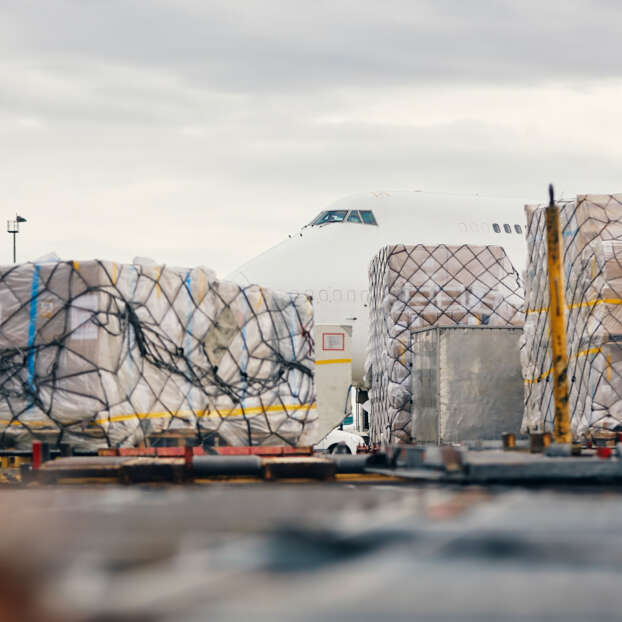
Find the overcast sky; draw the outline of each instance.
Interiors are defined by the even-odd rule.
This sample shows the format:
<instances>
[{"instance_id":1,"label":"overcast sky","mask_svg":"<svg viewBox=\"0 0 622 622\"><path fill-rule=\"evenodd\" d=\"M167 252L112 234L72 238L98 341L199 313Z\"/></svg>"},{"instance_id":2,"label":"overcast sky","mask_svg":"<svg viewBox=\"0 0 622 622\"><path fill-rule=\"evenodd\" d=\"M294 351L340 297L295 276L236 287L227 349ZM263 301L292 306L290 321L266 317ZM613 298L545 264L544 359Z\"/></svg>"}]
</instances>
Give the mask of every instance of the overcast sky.
<instances>
[{"instance_id":1,"label":"overcast sky","mask_svg":"<svg viewBox=\"0 0 622 622\"><path fill-rule=\"evenodd\" d=\"M28 218L18 239L19 259L33 259L53 250L64 258L102 258L127 261L138 255L177 265L208 265L222 275L307 222L330 202L353 192L403 189L479 193L544 200L549 180L566 193L622 191L622 2L603 1L357 1L115 0L0 0L0 178L5 219L18 212ZM6 232L2 263L11 261L10 238Z\"/></svg>"}]
</instances>

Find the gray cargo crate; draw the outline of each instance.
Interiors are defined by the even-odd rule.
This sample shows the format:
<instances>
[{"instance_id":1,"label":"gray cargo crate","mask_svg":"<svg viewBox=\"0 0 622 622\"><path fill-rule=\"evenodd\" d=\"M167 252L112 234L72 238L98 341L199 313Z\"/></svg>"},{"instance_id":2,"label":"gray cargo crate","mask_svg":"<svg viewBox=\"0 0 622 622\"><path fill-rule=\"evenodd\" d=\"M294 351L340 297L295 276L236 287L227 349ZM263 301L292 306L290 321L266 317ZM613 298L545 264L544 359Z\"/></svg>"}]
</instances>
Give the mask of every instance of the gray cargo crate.
<instances>
[{"instance_id":1,"label":"gray cargo crate","mask_svg":"<svg viewBox=\"0 0 622 622\"><path fill-rule=\"evenodd\" d=\"M523 328L463 327L437 327L413 332L411 336L412 368L412 436L416 441L436 444L469 441L499 439L504 432L519 433L523 412L523 385L519 356L519 339Z\"/></svg>"}]
</instances>

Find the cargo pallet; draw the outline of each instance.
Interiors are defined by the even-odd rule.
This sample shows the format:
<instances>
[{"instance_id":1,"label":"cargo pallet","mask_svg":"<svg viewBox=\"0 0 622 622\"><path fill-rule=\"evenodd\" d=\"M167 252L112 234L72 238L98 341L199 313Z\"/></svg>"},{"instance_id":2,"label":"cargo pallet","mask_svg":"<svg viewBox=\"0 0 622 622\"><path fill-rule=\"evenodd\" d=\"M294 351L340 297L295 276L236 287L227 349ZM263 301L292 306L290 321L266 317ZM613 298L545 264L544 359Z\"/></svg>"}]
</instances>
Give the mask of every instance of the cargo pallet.
<instances>
[{"instance_id":1,"label":"cargo pallet","mask_svg":"<svg viewBox=\"0 0 622 622\"><path fill-rule=\"evenodd\" d=\"M59 450L50 451L41 442L34 442L32 452L0 452L5 468L0 470L0 483L7 485L30 485L107 483L138 484L145 483L284 482L322 481L371 483L384 482L488 485L493 484L538 486L545 485L622 485L622 440L617 433L603 433L590 439L582 446L551 445L549 433L533 433L528 440L517 440L509 433L500 441L472 442L470 446L400 445L365 455L313 456L309 448L269 447L224 447L205 450L201 447L155 447L101 450L100 455L62 456Z\"/></svg>"},{"instance_id":2,"label":"cargo pallet","mask_svg":"<svg viewBox=\"0 0 622 622\"><path fill-rule=\"evenodd\" d=\"M568 446L540 444L541 440L530 439L529 444L520 444L496 448L486 447L475 449L450 446L396 446L387 458L387 466L367 466L366 472L389 475L413 482L489 485L494 484L534 486L567 485L622 485L622 442L613 443L610 439L593 447Z\"/></svg>"},{"instance_id":3,"label":"cargo pallet","mask_svg":"<svg viewBox=\"0 0 622 622\"><path fill-rule=\"evenodd\" d=\"M309 456L313 454L313 448L309 446L302 447L282 446L214 446L207 449L201 446L194 446L196 438L181 434L149 436L143 446L127 448L103 448L91 451L78 450L65 443L56 443L54 439L32 441L31 449L0 448L0 468L16 467L23 463L33 461L33 456L39 452L43 461L58 457L81 456L123 456L146 457L183 457L186 451L186 447L191 446L194 455L252 455L275 456Z\"/></svg>"},{"instance_id":4,"label":"cargo pallet","mask_svg":"<svg viewBox=\"0 0 622 622\"><path fill-rule=\"evenodd\" d=\"M4 468L0 469L0 485L28 485L114 483L129 484L152 483L204 483L220 481L234 482L289 481L385 481L393 478L363 473L370 456L337 455L329 457L312 455L312 447L267 446L202 448L187 444L183 447L175 446L102 449L89 455L72 455L69 447L51 449L47 443L33 441L31 451L15 450L1 450Z\"/></svg>"},{"instance_id":5,"label":"cargo pallet","mask_svg":"<svg viewBox=\"0 0 622 622\"><path fill-rule=\"evenodd\" d=\"M337 458L306 456L269 457L256 455L196 456L189 452L185 458L117 456L78 457L60 458L43 463L38 468L22 467L20 481L24 484L38 484L42 485L59 484L113 483L124 484L167 483L173 484L226 482L237 483L266 482L307 482L316 481L379 482L397 480L392 475L365 474L367 457L345 456Z\"/></svg>"}]
</instances>

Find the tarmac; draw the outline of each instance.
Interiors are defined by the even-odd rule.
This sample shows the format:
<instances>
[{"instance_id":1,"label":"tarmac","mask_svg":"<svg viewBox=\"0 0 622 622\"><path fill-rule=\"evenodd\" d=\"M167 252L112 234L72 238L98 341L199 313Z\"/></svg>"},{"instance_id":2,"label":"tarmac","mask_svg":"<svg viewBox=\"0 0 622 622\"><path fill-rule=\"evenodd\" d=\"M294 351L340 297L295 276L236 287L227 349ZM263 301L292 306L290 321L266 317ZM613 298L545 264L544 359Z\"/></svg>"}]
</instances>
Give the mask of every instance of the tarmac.
<instances>
[{"instance_id":1,"label":"tarmac","mask_svg":"<svg viewBox=\"0 0 622 622\"><path fill-rule=\"evenodd\" d=\"M548 488L540 489L428 484L246 484L214 483L205 485L171 485L10 488L0 490L0 500L6 516L0 539L0 620L89 621L309 620L619 620L622 610L622 495L617 487Z\"/></svg>"}]
</instances>

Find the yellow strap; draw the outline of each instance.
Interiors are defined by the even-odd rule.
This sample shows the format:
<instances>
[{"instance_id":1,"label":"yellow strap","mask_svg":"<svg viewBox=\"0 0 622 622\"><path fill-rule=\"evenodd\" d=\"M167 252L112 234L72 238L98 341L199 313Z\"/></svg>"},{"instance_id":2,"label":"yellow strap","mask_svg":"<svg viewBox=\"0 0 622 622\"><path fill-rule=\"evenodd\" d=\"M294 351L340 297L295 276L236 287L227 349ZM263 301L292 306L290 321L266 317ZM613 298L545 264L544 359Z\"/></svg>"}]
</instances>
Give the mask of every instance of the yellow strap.
<instances>
[{"instance_id":1,"label":"yellow strap","mask_svg":"<svg viewBox=\"0 0 622 622\"><path fill-rule=\"evenodd\" d=\"M551 366L547 371L542 373L538 378L532 379L524 379L524 384L531 384L536 383L542 380L548 376L552 372L553 368ZM591 354L596 354L602 351L600 347L596 347L581 351L572 357L574 359Z\"/></svg>"},{"instance_id":2,"label":"yellow strap","mask_svg":"<svg viewBox=\"0 0 622 622\"><path fill-rule=\"evenodd\" d=\"M260 414L271 412L294 412L298 410L305 409L311 410L316 408L316 403L303 403L305 404L283 405L276 405L264 407L260 406L245 408L239 408L219 411L215 410L200 411L196 412L191 410L179 411L172 414L168 412L150 413L140 413L114 416L98 420L94 423L100 424L128 420L135 418L142 419L151 419L169 417L173 416L180 417L188 416L205 417L226 417L247 415Z\"/></svg>"},{"instance_id":3,"label":"yellow strap","mask_svg":"<svg viewBox=\"0 0 622 622\"><path fill-rule=\"evenodd\" d=\"M578 303L574 303L570 305L566 305L566 309L570 310L583 307L593 307L600 304L622 305L622 299L616 298L609 298L605 299L597 299ZM544 307L539 309L529 309L525 312L528 314L548 312L549 308L548 307Z\"/></svg>"},{"instance_id":4,"label":"yellow strap","mask_svg":"<svg viewBox=\"0 0 622 622\"><path fill-rule=\"evenodd\" d=\"M23 424L20 420L0 419L0 425L9 425L29 427L34 427L41 428L48 427L53 430L53 429L57 429L57 425L50 421L45 422L43 421L29 421Z\"/></svg>"},{"instance_id":5,"label":"yellow strap","mask_svg":"<svg viewBox=\"0 0 622 622\"><path fill-rule=\"evenodd\" d=\"M189 416L206 417L225 417L260 414L278 412L294 412L298 410L311 410L316 409L316 403L310 403L283 405L275 405L264 407L260 406L254 407L233 409L220 411L216 410L209 411L200 411L196 412L191 410L179 411L172 413L168 412L136 413L106 417L90 422L98 425L135 419L152 419ZM23 425L21 421L0 420L0 424ZM38 422L32 422L27 425L33 427L50 426L50 423Z\"/></svg>"},{"instance_id":6,"label":"yellow strap","mask_svg":"<svg viewBox=\"0 0 622 622\"><path fill-rule=\"evenodd\" d=\"M342 364L351 363L353 359L349 358L345 358L341 359L334 359L316 360L315 363L316 365L335 364Z\"/></svg>"}]
</instances>

